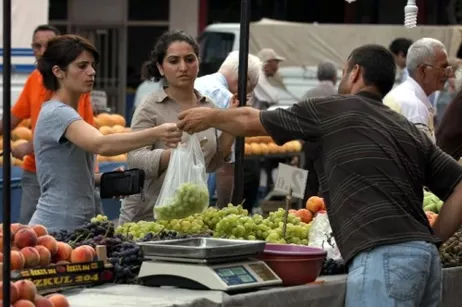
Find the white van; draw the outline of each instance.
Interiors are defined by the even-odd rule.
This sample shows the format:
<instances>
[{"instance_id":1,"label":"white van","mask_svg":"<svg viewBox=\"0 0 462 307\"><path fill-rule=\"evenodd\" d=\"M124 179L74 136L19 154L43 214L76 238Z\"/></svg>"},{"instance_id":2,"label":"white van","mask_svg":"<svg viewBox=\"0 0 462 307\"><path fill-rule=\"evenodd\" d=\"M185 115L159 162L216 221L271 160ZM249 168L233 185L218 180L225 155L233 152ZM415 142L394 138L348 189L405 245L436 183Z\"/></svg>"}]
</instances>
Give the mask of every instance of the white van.
<instances>
[{"instance_id":1,"label":"white van","mask_svg":"<svg viewBox=\"0 0 462 307\"><path fill-rule=\"evenodd\" d=\"M316 70L317 65L324 61L329 61L338 67L338 76L340 81L341 72L346 60L353 49L365 44L379 44L387 47L396 37L407 37L415 41L423 37L432 37L438 39L446 46L449 56L456 56L462 41L462 26L421 26L409 29L399 25L378 25L360 24L356 25L334 24L313 24L281 21L268 19L264 19L250 24L249 42L249 52L253 54L264 48L271 48L286 59L280 66L278 79L282 88L280 96L282 105L289 105L297 101L310 89L317 85ZM230 51L239 50L240 36L240 25L236 23L219 23L209 25L204 31L199 39L201 47L201 74L215 73Z\"/></svg>"},{"instance_id":2,"label":"white van","mask_svg":"<svg viewBox=\"0 0 462 307\"><path fill-rule=\"evenodd\" d=\"M216 72L229 53L239 49L240 39L240 25L237 23L221 23L209 25L203 32L199 39L201 48L200 49L201 65L200 74L204 75ZM318 84L316 76L316 67L290 66L281 65L279 69L276 81L280 89L279 97L281 107L289 106L300 100L307 91ZM270 48L273 46L264 46ZM280 55L286 56L284 53ZM256 54L257 52L250 52Z\"/></svg>"}]
</instances>

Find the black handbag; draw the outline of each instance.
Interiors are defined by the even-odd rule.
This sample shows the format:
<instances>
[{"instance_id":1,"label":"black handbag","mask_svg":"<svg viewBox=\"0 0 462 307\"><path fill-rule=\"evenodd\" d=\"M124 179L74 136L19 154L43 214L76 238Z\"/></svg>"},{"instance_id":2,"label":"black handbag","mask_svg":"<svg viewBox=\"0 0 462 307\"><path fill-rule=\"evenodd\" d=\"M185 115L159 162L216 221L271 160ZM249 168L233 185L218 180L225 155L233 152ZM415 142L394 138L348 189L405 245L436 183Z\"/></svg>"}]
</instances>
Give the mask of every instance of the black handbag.
<instances>
[{"instance_id":1,"label":"black handbag","mask_svg":"<svg viewBox=\"0 0 462 307\"><path fill-rule=\"evenodd\" d=\"M143 169L132 169L124 171L116 171L103 173L101 177L100 188L100 194L101 198L111 198L123 196L127 196L141 193L142 201L144 201L144 190L145 173Z\"/></svg>"}]
</instances>

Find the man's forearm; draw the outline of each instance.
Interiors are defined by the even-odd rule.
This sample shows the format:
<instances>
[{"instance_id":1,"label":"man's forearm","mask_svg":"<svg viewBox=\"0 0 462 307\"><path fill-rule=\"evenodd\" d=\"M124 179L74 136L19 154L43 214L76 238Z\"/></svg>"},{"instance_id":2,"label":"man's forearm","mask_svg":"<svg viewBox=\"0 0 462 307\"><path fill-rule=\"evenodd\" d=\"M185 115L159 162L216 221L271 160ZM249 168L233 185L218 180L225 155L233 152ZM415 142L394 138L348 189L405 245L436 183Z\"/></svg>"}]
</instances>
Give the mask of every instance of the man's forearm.
<instances>
[{"instance_id":1,"label":"man's forearm","mask_svg":"<svg viewBox=\"0 0 462 307\"><path fill-rule=\"evenodd\" d=\"M260 121L260 111L251 107L239 107L239 108L223 110L217 109L214 110L213 115L208 118L210 126L235 136L252 136L267 135L267 133Z\"/></svg>"},{"instance_id":2,"label":"man's forearm","mask_svg":"<svg viewBox=\"0 0 462 307\"><path fill-rule=\"evenodd\" d=\"M435 235L439 237L441 240L445 241L451 237L460 227L462 222L462 184L459 183L451 195L446 201L442 207L438 217L434 223L433 228Z\"/></svg>"}]
</instances>

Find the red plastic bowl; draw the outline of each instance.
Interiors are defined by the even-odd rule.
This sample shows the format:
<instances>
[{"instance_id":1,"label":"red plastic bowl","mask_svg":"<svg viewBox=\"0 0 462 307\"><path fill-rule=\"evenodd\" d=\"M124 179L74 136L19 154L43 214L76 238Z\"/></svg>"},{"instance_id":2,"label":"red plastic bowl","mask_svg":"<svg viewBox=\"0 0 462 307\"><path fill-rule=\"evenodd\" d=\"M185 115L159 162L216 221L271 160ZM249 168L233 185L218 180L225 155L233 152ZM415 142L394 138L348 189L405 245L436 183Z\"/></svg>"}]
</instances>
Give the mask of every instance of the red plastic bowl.
<instances>
[{"instance_id":1,"label":"red plastic bowl","mask_svg":"<svg viewBox=\"0 0 462 307\"><path fill-rule=\"evenodd\" d=\"M284 286L292 286L306 284L315 281L321 272L323 262L327 256L327 252L321 249L301 245L275 244L267 243L264 251L262 255L260 255L260 259L266 262L269 267L280 277L283 282Z\"/></svg>"}]
</instances>

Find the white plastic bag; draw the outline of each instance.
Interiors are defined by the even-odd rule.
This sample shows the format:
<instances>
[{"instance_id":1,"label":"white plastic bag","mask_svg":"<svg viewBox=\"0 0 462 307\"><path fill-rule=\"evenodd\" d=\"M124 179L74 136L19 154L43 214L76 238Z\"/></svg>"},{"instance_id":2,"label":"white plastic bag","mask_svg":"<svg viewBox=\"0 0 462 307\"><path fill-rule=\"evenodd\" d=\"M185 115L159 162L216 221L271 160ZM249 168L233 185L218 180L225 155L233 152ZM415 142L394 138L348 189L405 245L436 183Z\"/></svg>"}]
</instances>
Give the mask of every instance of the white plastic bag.
<instances>
[{"instance_id":1,"label":"white plastic bag","mask_svg":"<svg viewBox=\"0 0 462 307\"><path fill-rule=\"evenodd\" d=\"M167 220L183 218L203 211L209 204L209 196L206 178L206 169L204 157L200 143L197 135L186 135L185 140L174 149L171 156L162 187L154 208L154 218L161 220Z\"/></svg>"},{"instance_id":2,"label":"white plastic bag","mask_svg":"<svg viewBox=\"0 0 462 307\"><path fill-rule=\"evenodd\" d=\"M309 246L324 249L327 253L327 259L332 259L336 261L343 261L343 260L333 235L329 220L326 211L319 211L312 223L309 233Z\"/></svg>"}]
</instances>

